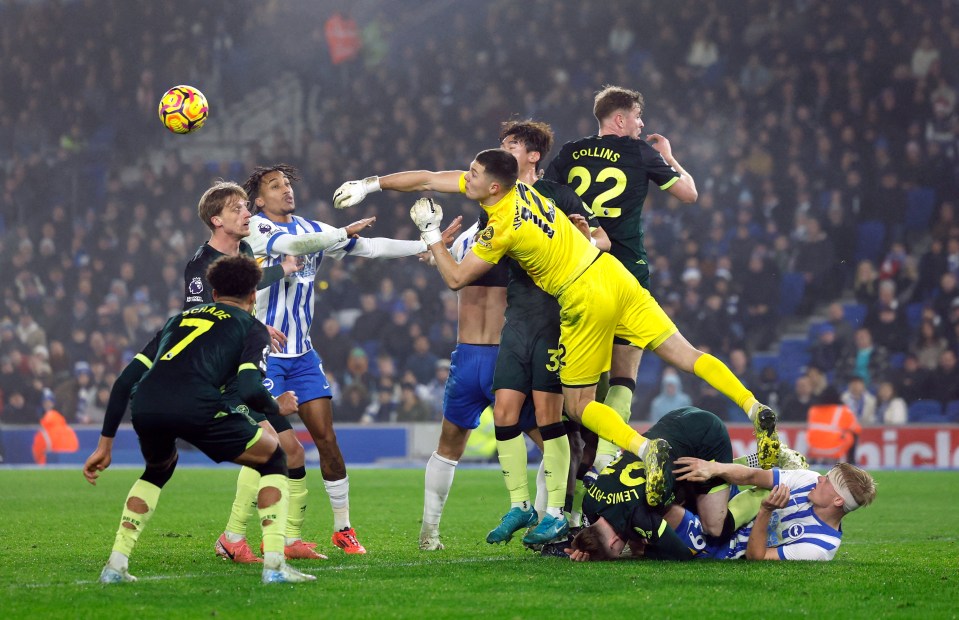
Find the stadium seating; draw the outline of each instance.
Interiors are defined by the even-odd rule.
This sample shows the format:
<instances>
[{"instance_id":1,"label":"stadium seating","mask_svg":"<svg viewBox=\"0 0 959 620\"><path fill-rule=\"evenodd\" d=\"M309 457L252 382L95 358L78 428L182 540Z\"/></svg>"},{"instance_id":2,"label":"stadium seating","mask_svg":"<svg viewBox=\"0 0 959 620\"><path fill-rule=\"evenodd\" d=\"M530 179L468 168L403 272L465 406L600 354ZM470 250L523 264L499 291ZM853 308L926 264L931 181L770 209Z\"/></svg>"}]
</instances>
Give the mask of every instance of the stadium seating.
<instances>
[{"instance_id":1,"label":"stadium seating","mask_svg":"<svg viewBox=\"0 0 959 620\"><path fill-rule=\"evenodd\" d=\"M908 421L911 423L941 423L943 420L943 409L940 402L932 400L920 400L909 404L908 411Z\"/></svg>"},{"instance_id":2,"label":"stadium seating","mask_svg":"<svg viewBox=\"0 0 959 620\"><path fill-rule=\"evenodd\" d=\"M780 379L787 385L791 385L799 376L803 371L805 366L809 363L810 357L808 350L809 342L804 338L787 338L781 339L777 363L777 369Z\"/></svg>"},{"instance_id":3,"label":"stadium seating","mask_svg":"<svg viewBox=\"0 0 959 620\"><path fill-rule=\"evenodd\" d=\"M944 409L943 418L944 416L943 422L952 423L959 423L959 400L952 400L947 403Z\"/></svg>"},{"instance_id":4,"label":"stadium seating","mask_svg":"<svg viewBox=\"0 0 959 620\"><path fill-rule=\"evenodd\" d=\"M900 369L903 367L906 355L906 354L901 352L897 353L890 354L889 358L888 363L890 369Z\"/></svg>"},{"instance_id":5,"label":"stadium seating","mask_svg":"<svg viewBox=\"0 0 959 620\"><path fill-rule=\"evenodd\" d=\"M764 368L772 366L778 368L778 355L771 353L755 353L751 359L751 366L754 373L760 374Z\"/></svg>"},{"instance_id":6,"label":"stadium seating","mask_svg":"<svg viewBox=\"0 0 959 620\"><path fill-rule=\"evenodd\" d=\"M919 302L907 304L905 311L905 317L909 327L910 331L917 331L921 322L922 314L925 304Z\"/></svg>"},{"instance_id":7,"label":"stadium seating","mask_svg":"<svg viewBox=\"0 0 959 620\"><path fill-rule=\"evenodd\" d=\"M802 301L805 289L805 282L802 274L797 272L789 272L782 275L780 283L780 295L779 312L780 316L791 316L795 314L799 306Z\"/></svg>"},{"instance_id":8,"label":"stadium seating","mask_svg":"<svg viewBox=\"0 0 959 620\"><path fill-rule=\"evenodd\" d=\"M844 319L854 327L852 328L858 328L863 326L868 310L866 304L852 303L843 304Z\"/></svg>"},{"instance_id":9,"label":"stadium seating","mask_svg":"<svg viewBox=\"0 0 959 620\"><path fill-rule=\"evenodd\" d=\"M936 193L935 189L927 187L916 187L907 191L907 209L905 219L905 230L908 232L926 232L932 219L936 201Z\"/></svg>"},{"instance_id":10,"label":"stadium seating","mask_svg":"<svg viewBox=\"0 0 959 620\"><path fill-rule=\"evenodd\" d=\"M662 361L656 354L645 354L642 358L636 379L637 387L637 392L641 389L648 390L653 390L653 394L659 391L660 385L660 381L663 365Z\"/></svg>"},{"instance_id":11,"label":"stadium seating","mask_svg":"<svg viewBox=\"0 0 959 620\"><path fill-rule=\"evenodd\" d=\"M869 220L861 223L857 225L855 260L858 263L863 260L869 260L878 264L885 243L886 229L885 224L879 221Z\"/></svg>"}]
</instances>

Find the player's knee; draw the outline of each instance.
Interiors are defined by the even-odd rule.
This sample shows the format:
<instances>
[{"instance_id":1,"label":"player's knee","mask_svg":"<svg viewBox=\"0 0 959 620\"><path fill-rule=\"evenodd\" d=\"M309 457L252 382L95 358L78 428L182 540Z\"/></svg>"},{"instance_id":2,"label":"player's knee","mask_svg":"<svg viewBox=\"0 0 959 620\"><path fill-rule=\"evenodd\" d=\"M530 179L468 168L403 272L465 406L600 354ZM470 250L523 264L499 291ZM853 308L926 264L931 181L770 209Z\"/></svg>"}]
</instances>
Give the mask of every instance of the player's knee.
<instances>
[{"instance_id":1,"label":"player's knee","mask_svg":"<svg viewBox=\"0 0 959 620\"><path fill-rule=\"evenodd\" d=\"M174 453L171 457L162 462L156 463L147 463L144 472L141 476L142 480L162 489L172 476L178 461L178 454Z\"/></svg>"},{"instance_id":2,"label":"player's knee","mask_svg":"<svg viewBox=\"0 0 959 620\"><path fill-rule=\"evenodd\" d=\"M305 452L302 444L296 437L295 433L292 430L283 432L279 436L279 443L286 455L288 464L303 464L305 457Z\"/></svg>"},{"instance_id":3,"label":"player's knee","mask_svg":"<svg viewBox=\"0 0 959 620\"><path fill-rule=\"evenodd\" d=\"M497 441L508 441L514 439L523 433L518 424L506 426L495 425L494 429L495 433L495 437Z\"/></svg>"},{"instance_id":4,"label":"player's knee","mask_svg":"<svg viewBox=\"0 0 959 620\"><path fill-rule=\"evenodd\" d=\"M288 476L287 457L281 446L277 446L269 458L263 463L253 468L262 476L273 475L279 475Z\"/></svg>"}]
</instances>

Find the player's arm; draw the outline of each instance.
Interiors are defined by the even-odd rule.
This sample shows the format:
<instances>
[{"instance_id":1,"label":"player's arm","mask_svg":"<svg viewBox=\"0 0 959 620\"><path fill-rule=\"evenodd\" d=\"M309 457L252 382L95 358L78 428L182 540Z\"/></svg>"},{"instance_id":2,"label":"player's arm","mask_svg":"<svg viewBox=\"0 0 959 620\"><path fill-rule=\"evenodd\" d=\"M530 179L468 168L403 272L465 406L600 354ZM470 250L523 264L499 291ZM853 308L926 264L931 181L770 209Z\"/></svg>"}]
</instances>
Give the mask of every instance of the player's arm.
<instances>
[{"instance_id":1,"label":"player's arm","mask_svg":"<svg viewBox=\"0 0 959 620\"><path fill-rule=\"evenodd\" d=\"M693 203L698 199L698 192L694 178L682 167L672 153L669 141L663 136L659 134L650 134L647 138L647 142L661 155L662 159L680 175L675 181L668 182L667 186L660 185L666 191L684 203Z\"/></svg>"},{"instance_id":2,"label":"player's arm","mask_svg":"<svg viewBox=\"0 0 959 620\"><path fill-rule=\"evenodd\" d=\"M390 259L422 254L429 251L424 241L420 240L415 241L386 238L369 238L357 237L352 247L349 251L349 255L369 258ZM441 243L447 247L454 241L462 226L462 216L458 216L441 234Z\"/></svg>"},{"instance_id":3,"label":"player's arm","mask_svg":"<svg viewBox=\"0 0 959 620\"><path fill-rule=\"evenodd\" d=\"M404 192L415 192L434 191L444 193L460 193L459 180L464 171L432 171L418 170L400 172L387 175L381 177L373 176L360 180L346 182L335 191L333 200L335 208L341 209L353 206L362 201L368 194L384 190L390 190Z\"/></svg>"},{"instance_id":4,"label":"player's arm","mask_svg":"<svg viewBox=\"0 0 959 620\"><path fill-rule=\"evenodd\" d=\"M297 257L292 255L287 255L281 263L263 268L261 279L257 286L257 290L262 290L281 280L286 276L301 270L305 267L305 263Z\"/></svg>"},{"instance_id":5,"label":"player's arm","mask_svg":"<svg viewBox=\"0 0 959 620\"><path fill-rule=\"evenodd\" d=\"M789 488L784 485L776 485L768 497L763 500L756 518L753 524L747 544L745 557L749 560L781 560L779 548L775 547L767 547L767 532L773 511L785 507L789 500Z\"/></svg>"},{"instance_id":6,"label":"player's arm","mask_svg":"<svg viewBox=\"0 0 959 620\"><path fill-rule=\"evenodd\" d=\"M100 472L109 467L112 461L112 448L115 436L130 399L133 388L152 365L152 361L158 351L161 332L158 332L146 347L130 361L114 382L105 412L101 433L96 449L85 461L82 471L85 478L90 484L95 485Z\"/></svg>"},{"instance_id":7,"label":"player's arm","mask_svg":"<svg viewBox=\"0 0 959 620\"><path fill-rule=\"evenodd\" d=\"M237 388L240 398L253 409L266 414L281 415L289 415L295 412L297 403L291 392L286 392L278 399L274 398L263 384L267 365L266 361L271 344L271 337L263 324L255 323L247 333L241 358L237 373ZM292 396L292 407L289 403Z\"/></svg>"},{"instance_id":8,"label":"player's arm","mask_svg":"<svg viewBox=\"0 0 959 620\"><path fill-rule=\"evenodd\" d=\"M446 247L450 245L439 231L439 227L442 220L442 208L431 199L421 198L416 201L410 212L414 222L421 231L423 241L431 252L437 268L448 287L454 290L460 290L471 283L490 270L494 265L480 258L473 252L468 252L458 264Z\"/></svg>"},{"instance_id":9,"label":"player's arm","mask_svg":"<svg viewBox=\"0 0 959 620\"><path fill-rule=\"evenodd\" d=\"M742 486L749 485L770 490L774 484L774 475L772 470L766 470L730 463L722 463L690 457L681 457L674 462L679 466L673 469L678 481L703 482L715 477L720 477L730 483Z\"/></svg>"},{"instance_id":10,"label":"player's arm","mask_svg":"<svg viewBox=\"0 0 959 620\"><path fill-rule=\"evenodd\" d=\"M315 253L329 249L339 243L345 242L351 237L375 222L375 217L359 220L343 228L336 228L323 224L323 230L318 232L298 234L294 235L283 232L273 235L266 243L266 254L300 256Z\"/></svg>"},{"instance_id":11,"label":"player's arm","mask_svg":"<svg viewBox=\"0 0 959 620\"><path fill-rule=\"evenodd\" d=\"M590 228L588 221L584 216L577 214L573 214L569 216L570 220L579 231L590 240L593 245L603 251L609 251L611 246L611 242L606 232L602 227Z\"/></svg>"}]
</instances>

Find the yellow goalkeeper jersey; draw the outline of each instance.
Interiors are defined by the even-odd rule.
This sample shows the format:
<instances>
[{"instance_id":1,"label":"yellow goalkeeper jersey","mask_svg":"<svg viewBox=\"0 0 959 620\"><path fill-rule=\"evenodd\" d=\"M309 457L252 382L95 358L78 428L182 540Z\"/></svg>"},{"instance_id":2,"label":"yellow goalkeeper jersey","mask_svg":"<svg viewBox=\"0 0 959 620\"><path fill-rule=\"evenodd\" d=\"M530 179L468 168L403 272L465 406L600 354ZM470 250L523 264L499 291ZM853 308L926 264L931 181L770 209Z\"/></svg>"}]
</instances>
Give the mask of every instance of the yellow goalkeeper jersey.
<instances>
[{"instance_id":1,"label":"yellow goalkeeper jersey","mask_svg":"<svg viewBox=\"0 0 959 620\"><path fill-rule=\"evenodd\" d=\"M519 181L512 190L493 206L482 205L489 217L488 224L471 249L478 257L494 265L505 255L514 259L530 276L536 285L556 298L595 261L600 252L570 221L554 204L528 185ZM465 191L464 178L460 182L461 191Z\"/></svg>"}]
</instances>

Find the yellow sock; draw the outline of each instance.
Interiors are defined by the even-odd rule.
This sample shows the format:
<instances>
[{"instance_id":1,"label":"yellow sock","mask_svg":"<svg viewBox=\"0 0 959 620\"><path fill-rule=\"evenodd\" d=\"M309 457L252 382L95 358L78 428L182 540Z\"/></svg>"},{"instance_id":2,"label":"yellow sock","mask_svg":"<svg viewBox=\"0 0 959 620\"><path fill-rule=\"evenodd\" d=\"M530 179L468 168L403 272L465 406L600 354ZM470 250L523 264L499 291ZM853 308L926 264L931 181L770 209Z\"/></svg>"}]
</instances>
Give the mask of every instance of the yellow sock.
<instances>
[{"instance_id":1,"label":"yellow sock","mask_svg":"<svg viewBox=\"0 0 959 620\"><path fill-rule=\"evenodd\" d=\"M257 508L259 518L262 529L263 548L265 553L277 553L283 556L285 543L284 532L288 516L289 500L289 487L288 478L281 474L272 474L261 477L257 492L267 488L274 488L280 490L280 500L270 505Z\"/></svg>"},{"instance_id":2,"label":"yellow sock","mask_svg":"<svg viewBox=\"0 0 959 620\"><path fill-rule=\"evenodd\" d=\"M705 353L698 358L694 364L694 373L732 401L749 413L748 403L755 402L754 396L729 369L725 364L711 354Z\"/></svg>"},{"instance_id":3,"label":"yellow sock","mask_svg":"<svg viewBox=\"0 0 959 620\"><path fill-rule=\"evenodd\" d=\"M125 502L112 551L130 556L140 534L151 517L157 504L161 489L155 485L138 478L131 488ZM131 504L139 504L138 499L143 501L146 505L146 513L131 509Z\"/></svg>"},{"instance_id":4,"label":"yellow sock","mask_svg":"<svg viewBox=\"0 0 959 620\"><path fill-rule=\"evenodd\" d=\"M582 480L577 480L574 490L570 513L571 513L570 524L572 526L580 526L582 522L582 506L586 491L585 487Z\"/></svg>"},{"instance_id":5,"label":"yellow sock","mask_svg":"<svg viewBox=\"0 0 959 620\"><path fill-rule=\"evenodd\" d=\"M286 538L293 540L301 538L302 534L302 526L304 522L307 505L306 501L308 493L305 476L302 478L289 478L289 493L288 516L287 515L285 534Z\"/></svg>"},{"instance_id":6,"label":"yellow sock","mask_svg":"<svg viewBox=\"0 0 959 620\"><path fill-rule=\"evenodd\" d=\"M511 503L529 502L530 498L527 467L528 463L526 444L522 434L507 440L496 440L498 457L506 486L509 493Z\"/></svg>"},{"instance_id":7,"label":"yellow sock","mask_svg":"<svg viewBox=\"0 0 959 620\"><path fill-rule=\"evenodd\" d=\"M606 439L621 448L638 454L646 440L640 434L625 423L616 411L604 404L592 400L584 409L581 421L583 425L594 432L602 438Z\"/></svg>"},{"instance_id":8,"label":"yellow sock","mask_svg":"<svg viewBox=\"0 0 959 620\"><path fill-rule=\"evenodd\" d=\"M767 489L760 489L754 487L745 492L741 492L731 499L728 503L728 510L733 516L735 523L735 528L738 529L756 518L762 502L771 492Z\"/></svg>"},{"instance_id":9,"label":"yellow sock","mask_svg":"<svg viewBox=\"0 0 959 620\"><path fill-rule=\"evenodd\" d=\"M260 478L260 474L254 469L245 466L240 469L237 480L235 497L228 522L225 530L231 533L245 535L250 516L256 508L258 487Z\"/></svg>"},{"instance_id":10,"label":"yellow sock","mask_svg":"<svg viewBox=\"0 0 959 620\"><path fill-rule=\"evenodd\" d=\"M566 490L570 465L570 450L568 438L564 431L562 436L554 439L544 440L543 459L545 470L545 477L547 492L547 508L561 508L565 505Z\"/></svg>"}]
</instances>

